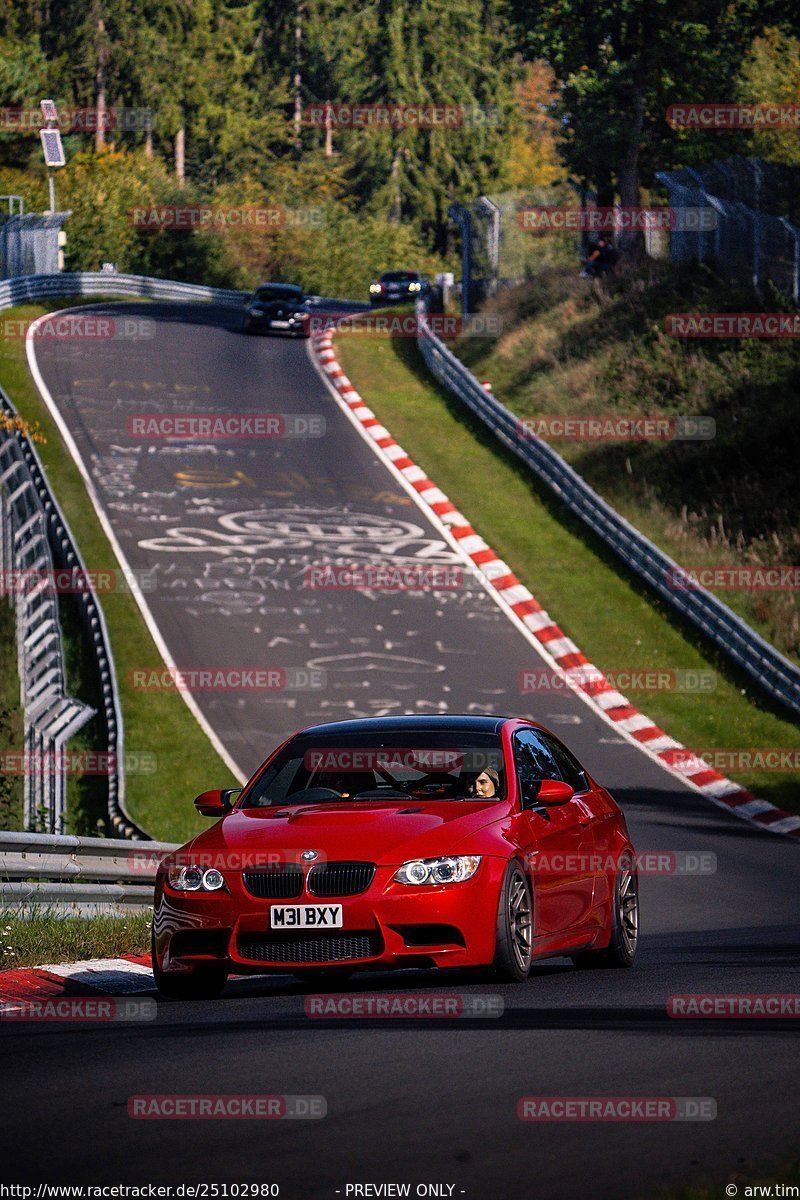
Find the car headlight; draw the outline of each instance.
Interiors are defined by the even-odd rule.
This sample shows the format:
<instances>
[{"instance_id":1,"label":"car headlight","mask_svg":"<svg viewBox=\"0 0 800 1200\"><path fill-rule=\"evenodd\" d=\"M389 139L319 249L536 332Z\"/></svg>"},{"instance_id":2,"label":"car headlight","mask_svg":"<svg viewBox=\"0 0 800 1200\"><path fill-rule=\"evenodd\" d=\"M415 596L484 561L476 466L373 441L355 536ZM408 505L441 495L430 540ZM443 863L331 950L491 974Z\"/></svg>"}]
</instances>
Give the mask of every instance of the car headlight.
<instances>
[{"instance_id":1,"label":"car headlight","mask_svg":"<svg viewBox=\"0 0 800 1200\"><path fill-rule=\"evenodd\" d=\"M369 290L371 294L375 294L380 293L381 289L381 285L373 282L370 286Z\"/></svg>"},{"instance_id":2,"label":"car headlight","mask_svg":"<svg viewBox=\"0 0 800 1200\"><path fill-rule=\"evenodd\" d=\"M189 865L168 868L167 875L169 886L176 891L188 892L209 891L217 891L225 888L225 880L220 871L214 868L204 869L198 866Z\"/></svg>"},{"instance_id":3,"label":"car headlight","mask_svg":"<svg viewBox=\"0 0 800 1200\"><path fill-rule=\"evenodd\" d=\"M409 291L420 291L421 285L417 282L412 282L409 286Z\"/></svg>"},{"instance_id":4,"label":"car headlight","mask_svg":"<svg viewBox=\"0 0 800 1200\"><path fill-rule=\"evenodd\" d=\"M481 861L481 856L449 856L420 860L412 860L403 864L394 875L394 881L411 885L438 885L463 882L474 875Z\"/></svg>"}]
</instances>

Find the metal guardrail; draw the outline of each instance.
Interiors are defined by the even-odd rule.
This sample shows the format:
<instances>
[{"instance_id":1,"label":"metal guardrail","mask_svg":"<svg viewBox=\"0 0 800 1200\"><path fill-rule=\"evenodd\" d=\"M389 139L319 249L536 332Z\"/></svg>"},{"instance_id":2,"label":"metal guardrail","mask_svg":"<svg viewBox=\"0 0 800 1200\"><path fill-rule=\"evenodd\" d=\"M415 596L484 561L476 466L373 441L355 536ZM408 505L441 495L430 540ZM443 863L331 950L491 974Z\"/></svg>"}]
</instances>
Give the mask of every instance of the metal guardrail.
<instances>
[{"instance_id":1,"label":"metal guardrail","mask_svg":"<svg viewBox=\"0 0 800 1200\"><path fill-rule=\"evenodd\" d=\"M110 272L81 272L19 277L0 282L0 309L28 301L73 296L96 295L114 297L135 297L172 302L209 302L228 305L241 305L249 293L228 289L220 289L148 277Z\"/></svg>"},{"instance_id":2,"label":"metal guardrail","mask_svg":"<svg viewBox=\"0 0 800 1200\"><path fill-rule=\"evenodd\" d=\"M178 848L178 844L150 842L135 847L116 840L23 833L0 833L0 909L44 912L65 915L127 914L150 911L156 871L160 861L165 855Z\"/></svg>"},{"instance_id":3,"label":"metal guardrail","mask_svg":"<svg viewBox=\"0 0 800 1200\"><path fill-rule=\"evenodd\" d=\"M211 303L239 308L252 293L233 289L225 289L137 275L103 271L67 273L21 277L0 281L0 310L28 301L76 296L93 296L149 299L177 303ZM339 309L357 311L370 306L362 302L315 295L308 298L319 307L333 306Z\"/></svg>"},{"instance_id":4,"label":"metal guardrail","mask_svg":"<svg viewBox=\"0 0 800 1200\"><path fill-rule=\"evenodd\" d=\"M74 537L51 490L33 443L20 431L6 433L0 442L0 462L14 462L4 481L3 511L22 500L13 498L23 485L27 504L38 512L38 521L31 516L16 530L17 549L3 536L3 571L70 569L79 574L83 585L73 593L85 636L97 662L109 764L108 785L108 811L110 823L119 836L136 839L148 837L130 818L125 808L124 735L114 663L104 617ZM75 724L53 711L52 723L48 717L56 701L65 696L62 649L57 596L47 581L30 592L23 588L17 593L18 641L27 753L51 754L37 761L46 765L93 712L76 701L69 701L86 716ZM27 828L36 828L43 802L51 831L62 832L65 790L65 769L36 771L37 758L31 757L25 769L25 819ZM0 410L13 419L19 415L0 388ZM53 662L48 676L38 650L47 646ZM50 596L48 610L40 610L35 601L41 594ZM28 545L34 527L44 536L34 544ZM30 641L32 649L27 662L23 651ZM15 480L25 480L14 491L8 490Z\"/></svg>"},{"instance_id":5,"label":"metal guardrail","mask_svg":"<svg viewBox=\"0 0 800 1200\"><path fill-rule=\"evenodd\" d=\"M63 647L45 505L35 483L25 452L25 440L10 433L0 434L0 595L8 595L15 607L20 686L24 720L24 751L17 766L9 761L7 768L24 776L24 823L28 830L44 824L53 831L62 831L65 803L65 774L54 765L64 745L94 714L94 710L67 694ZM0 413L13 422L14 410L0 390Z\"/></svg>"},{"instance_id":6,"label":"metal guardrail","mask_svg":"<svg viewBox=\"0 0 800 1200\"><path fill-rule=\"evenodd\" d=\"M563 501L569 510L591 528L639 578L649 585L677 611L703 632L721 651L760 685L766 692L800 716L800 670L710 592L700 586L678 591L671 581L682 576L682 568L605 502L559 454L540 438L520 432L520 420L485 389L460 360L426 327L424 301L417 302L419 322L418 345L431 373L468 408Z\"/></svg>"}]
</instances>

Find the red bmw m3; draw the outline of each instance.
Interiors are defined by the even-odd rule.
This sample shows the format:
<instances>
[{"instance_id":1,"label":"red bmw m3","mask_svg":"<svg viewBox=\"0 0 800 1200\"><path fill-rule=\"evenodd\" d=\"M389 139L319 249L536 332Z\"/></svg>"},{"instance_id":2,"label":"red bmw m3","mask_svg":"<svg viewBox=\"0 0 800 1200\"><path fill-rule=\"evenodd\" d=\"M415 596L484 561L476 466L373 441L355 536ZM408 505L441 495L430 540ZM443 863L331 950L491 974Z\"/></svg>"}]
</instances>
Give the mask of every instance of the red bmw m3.
<instances>
[{"instance_id":1,"label":"red bmw m3","mask_svg":"<svg viewBox=\"0 0 800 1200\"><path fill-rule=\"evenodd\" d=\"M503 717L449 716L376 718L321 725L299 732L274 751L241 791L209 791L194 800L199 812L218 819L212 827L164 860L157 875L153 929L153 966L159 991L168 998L208 998L221 994L229 974L289 972L306 980L341 979L360 969L402 967L483 967L509 982L525 980L535 959L567 955L578 966L630 967L635 959L639 922L636 859L622 811L553 733L527 720Z\"/></svg>"}]
</instances>

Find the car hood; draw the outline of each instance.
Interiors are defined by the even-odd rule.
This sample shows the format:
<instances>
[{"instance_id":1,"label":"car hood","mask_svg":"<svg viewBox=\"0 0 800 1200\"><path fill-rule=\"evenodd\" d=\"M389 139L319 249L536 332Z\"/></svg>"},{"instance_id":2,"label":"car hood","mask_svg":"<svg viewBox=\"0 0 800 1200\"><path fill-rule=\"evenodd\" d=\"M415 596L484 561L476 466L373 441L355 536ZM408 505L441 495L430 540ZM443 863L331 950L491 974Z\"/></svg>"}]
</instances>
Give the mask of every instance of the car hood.
<instances>
[{"instance_id":1,"label":"car hood","mask_svg":"<svg viewBox=\"0 0 800 1200\"><path fill-rule=\"evenodd\" d=\"M412 799L395 803L312 804L281 809L259 808L236 810L191 842L191 850L204 854L230 852L233 864L262 861L265 854L294 862L303 850L316 850L321 860L364 860L386 865L398 865L410 858L456 853L459 843L486 825L508 817L510 809L507 801L416 803Z\"/></svg>"}]
</instances>

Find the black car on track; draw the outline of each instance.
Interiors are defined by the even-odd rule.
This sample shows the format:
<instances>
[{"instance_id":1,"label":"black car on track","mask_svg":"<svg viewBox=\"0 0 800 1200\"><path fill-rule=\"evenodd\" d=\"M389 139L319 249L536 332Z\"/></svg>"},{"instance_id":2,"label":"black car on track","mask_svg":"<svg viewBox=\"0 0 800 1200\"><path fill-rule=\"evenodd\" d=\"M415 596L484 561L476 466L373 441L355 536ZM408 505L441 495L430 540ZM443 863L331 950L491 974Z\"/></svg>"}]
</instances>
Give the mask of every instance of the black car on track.
<instances>
[{"instance_id":1,"label":"black car on track","mask_svg":"<svg viewBox=\"0 0 800 1200\"><path fill-rule=\"evenodd\" d=\"M295 285L278 283L262 283L246 303L241 329L243 333L280 333L296 336L307 337L309 333L309 319L311 308L301 288Z\"/></svg>"},{"instance_id":2,"label":"black car on track","mask_svg":"<svg viewBox=\"0 0 800 1200\"><path fill-rule=\"evenodd\" d=\"M428 281L419 272L404 270L391 270L383 273L379 278L370 285L370 302L373 306L400 303L416 300L427 293L430 288Z\"/></svg>"}]
</instances>

